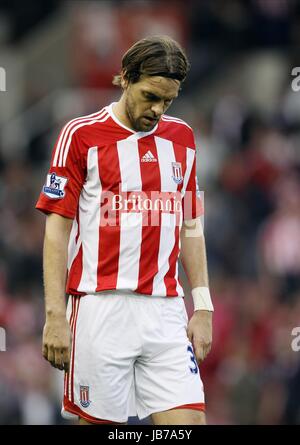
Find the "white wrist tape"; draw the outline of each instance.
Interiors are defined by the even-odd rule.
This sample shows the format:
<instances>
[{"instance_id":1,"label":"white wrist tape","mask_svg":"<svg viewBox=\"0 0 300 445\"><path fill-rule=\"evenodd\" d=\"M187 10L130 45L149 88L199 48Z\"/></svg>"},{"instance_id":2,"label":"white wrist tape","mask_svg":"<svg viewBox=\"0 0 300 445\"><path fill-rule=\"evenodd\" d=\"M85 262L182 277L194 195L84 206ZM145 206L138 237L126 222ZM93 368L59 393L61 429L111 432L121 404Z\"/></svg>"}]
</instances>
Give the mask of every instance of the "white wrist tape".
<instances>
[{"instance_id":1,"label":"white wrist tape","mask_svg":"<svg viewBox=\"0 0 300 445\"><path fill-rule=\"evenodd\" d=\"M209 288L205 287L197 287L191 290L194 303L194 311L199 310L214 311L214 309L211 298Z\"/></svg>"}]
</instances>

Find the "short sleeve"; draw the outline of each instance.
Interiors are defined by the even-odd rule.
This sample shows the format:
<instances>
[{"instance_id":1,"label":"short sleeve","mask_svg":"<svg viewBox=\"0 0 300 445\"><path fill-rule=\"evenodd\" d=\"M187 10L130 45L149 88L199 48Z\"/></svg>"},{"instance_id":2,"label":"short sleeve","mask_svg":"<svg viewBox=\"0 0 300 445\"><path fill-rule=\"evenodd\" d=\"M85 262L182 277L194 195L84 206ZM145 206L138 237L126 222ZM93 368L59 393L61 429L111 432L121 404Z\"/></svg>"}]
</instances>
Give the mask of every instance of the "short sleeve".
<instances>
[{"instance_id":1,"label":"short sleeve","mask_svg":"<svg viewBox=\"0 0 300 445\"><path fill-rule=\"evenodd\" d=\"M62 216L73 219L77 211L79 198L86 175L86 158L84 155L83 147L79 136L78 131L72 134L72 126L68 123L62 130L55 144L52 154L50 167L47 175L46 180L39 197L36 206L37 209L45 213L56 213Z\"/></svg>"},{"instance_id":2,"label":"short sleeve","mask_svg":"<svg viewBox=\"0 0 300 445\"><path fill-rule=\"evenodd\" d=\"M204 214L204 209L198 184L198 180L196 174L196 156L195 154L190 174L185 191L183 202L183 220L191 220L201 216Z\"/></svg>"}]
</instances>

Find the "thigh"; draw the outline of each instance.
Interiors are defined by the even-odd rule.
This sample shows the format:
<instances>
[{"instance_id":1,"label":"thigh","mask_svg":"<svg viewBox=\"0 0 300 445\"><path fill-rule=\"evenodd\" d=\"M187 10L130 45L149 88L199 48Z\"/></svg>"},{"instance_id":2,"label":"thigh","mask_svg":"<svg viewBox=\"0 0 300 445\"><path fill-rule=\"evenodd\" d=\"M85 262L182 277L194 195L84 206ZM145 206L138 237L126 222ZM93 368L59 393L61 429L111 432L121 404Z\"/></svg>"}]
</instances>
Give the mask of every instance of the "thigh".
<instances>
[{"instance_id":1,"label":"thigh","mask_svg":"<svg viewBox=\"0 0 300 445\"><path fill-rule=\"evenodd\" d=\"M186 331L187 323L187 317L183 300L178 298L165 302L161 307L162 312L160 320L162 326L160 337L156 336L155 341L150 338L146 343L145 350L148 343L148 352L138 359L135 366L136 398L138 415L142 418L157 413L166 412L175 408L187 408L188 412L184 409L171 413L172 419L184 414L197 418L197 422L203 421L204 399L204 392L198 365L194 356L192 346L188 339ZM194 409L189 409L190 405Z\"/></svg>"},{"instance_id":2,"label":"thigh","mask_svg":"<svg viewBox=\"0 0 300 445\"><path fill-rule=\"evenodd\" d=\"M88 421L83 418L79 418L78 424L81 426L85 426L87 425L89 426L97 424L97 422L93 421ZM127 425L127 423L111 422L107 422L103 421L102 424L108 424L106 423L113 425Z\"/></svg>"},{"instance_id":3,"label":"thigh","mask_svg":"<svg viewBox=\"0 0 300 445\"><path fill-rule=\"evenodd\" d=\"M190 409L174 409L152 414L151 418L154 425L205 425L206 423L205 413L203 411Z\"/></svg>"}]
</instances>

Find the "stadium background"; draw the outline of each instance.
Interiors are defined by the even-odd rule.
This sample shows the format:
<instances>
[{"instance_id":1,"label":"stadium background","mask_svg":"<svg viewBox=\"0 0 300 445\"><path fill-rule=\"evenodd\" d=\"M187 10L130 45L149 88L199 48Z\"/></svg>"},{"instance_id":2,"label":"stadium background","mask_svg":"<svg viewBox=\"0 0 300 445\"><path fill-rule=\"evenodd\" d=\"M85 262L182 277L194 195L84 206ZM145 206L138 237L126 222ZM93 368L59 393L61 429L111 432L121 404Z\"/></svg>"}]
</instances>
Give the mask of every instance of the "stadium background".
<instances>
[{"instance_id":1,"label":"stadium background","mask_svg":"<svg viewBox=\"0 0 300 445\"><path fill-rule=\"evenodd\" d=\"M111 85L112 74L118 72L121 54L136 40L150 34L168 34L184 44L192 63L192 69L180 95L168 113L186 119L195 129L198 142L198 176L200 187L205 193L205 228L211 289L215 304L213 349L202 368L202 374L206 389L208 422L212 424L300 424L300 353L292 349L292 329L300 325L300 93L292 89L292 68L300 65L300 4L299 0L97 1L34 1L0 0L0 66L6 69L6 92L0 91L0 325L6 330L7 352L0 352L0 424L58 424L64 422L60 416L61 375L41 358L41 334L44 318L41 263L44 217L35 210L34 206L45 177L53 143L62 125L71 118L96 111L119 96L120 92Z\"/></svg>"}]
</instances>

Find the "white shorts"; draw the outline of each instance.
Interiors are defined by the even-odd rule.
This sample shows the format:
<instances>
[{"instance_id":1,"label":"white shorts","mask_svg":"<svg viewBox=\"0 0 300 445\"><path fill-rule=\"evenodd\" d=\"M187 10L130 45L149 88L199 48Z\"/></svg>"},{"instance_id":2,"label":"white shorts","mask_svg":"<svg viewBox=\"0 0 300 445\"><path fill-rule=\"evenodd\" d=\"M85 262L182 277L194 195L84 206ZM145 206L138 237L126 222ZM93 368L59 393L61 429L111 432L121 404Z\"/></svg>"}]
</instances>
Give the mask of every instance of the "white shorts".
<instances>
[{"instance_id":1,"label":"white shorts","mask_svg":"<svg viewBox=\"0 0 300 445\"><path fill-rule=\"evenodd\" d=\"M104 420L114 422L127 422L129 416L137 415L141 419L154 413L180 407L204 410L204 393L199 371L186 331L187 317L183 297L150 297L138 294L108 291L82 297L70 296L67 312L71 326L73 337L70 371L65 374L65 387L62 413L64 417L70 418L70 414L82 417L91 422L102 424Z\"/></svg>"}]
</instances>

